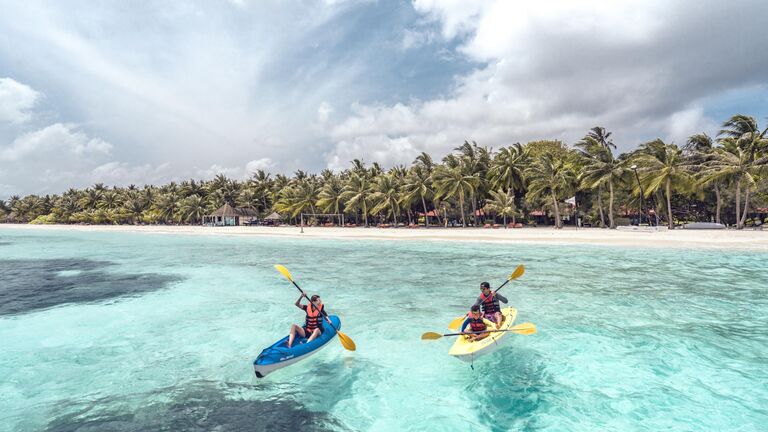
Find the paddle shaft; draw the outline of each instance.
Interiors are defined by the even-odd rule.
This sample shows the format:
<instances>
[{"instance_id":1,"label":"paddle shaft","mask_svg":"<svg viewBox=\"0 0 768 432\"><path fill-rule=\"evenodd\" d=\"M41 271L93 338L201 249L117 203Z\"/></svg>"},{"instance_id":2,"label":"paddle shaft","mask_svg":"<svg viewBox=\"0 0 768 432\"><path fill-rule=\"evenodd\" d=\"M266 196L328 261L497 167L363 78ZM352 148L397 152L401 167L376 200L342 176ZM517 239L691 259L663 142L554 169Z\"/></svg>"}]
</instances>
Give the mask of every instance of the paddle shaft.
<instances>
[{"instance_id":1,"label":"paddle shaft","mask_svg":"<svg viewBox=\"0 0 768 432\"><path fill-rule=\"evenodd\" d=\"M495 288L494 293L496 293L497 292L513 279L507 279L503 284L496 289Z\"/></svg>"},{"instance_id":2,"label":"paddle shaft","mask_svg":"<svg viewBox=\"0 0 768 432\"><path fill-rule=\"evenodd\" d=\"M464 332L456 333L442 334L442 336L457 336L462 335L477 334L481 334L495 332L501 332L516 331L516 329L497 329L495 330L488 330L477 332Z\"/></svg>"}]
</instances>

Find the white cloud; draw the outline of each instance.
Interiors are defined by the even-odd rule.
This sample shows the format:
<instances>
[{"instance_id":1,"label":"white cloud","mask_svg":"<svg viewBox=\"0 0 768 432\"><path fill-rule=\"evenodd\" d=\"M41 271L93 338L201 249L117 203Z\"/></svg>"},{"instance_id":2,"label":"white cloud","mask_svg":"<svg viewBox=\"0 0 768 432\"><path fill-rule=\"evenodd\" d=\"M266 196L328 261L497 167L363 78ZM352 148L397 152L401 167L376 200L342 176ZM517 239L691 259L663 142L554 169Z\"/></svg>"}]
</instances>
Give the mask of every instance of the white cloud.
<instances>
[{"instance_id":1,"label":"white cloud","mask_svg":"<svg viewBox=\"0 0 768 432\"><path fill-rule=\"evenodd\" d=\"M253 173L258 170L267 170L274 167L277 164L269 158L259 158L261 159L251 161L246 164L245 169L245 174L249 175Z\"/></svg>"},{"instance_id":2,"label":"white cloud","mask_svg":"<svg viewBox=\"0 0 768 432\"><path fill-rule=\"evenodd\" d=\"M735 32L722 18L725 6L716 2L608 1L589 0L576 2L565 0L521 1L494 0L469 2L458 0L449 1L415 0L414 7L428 19L440 24L444 39L461 41L458 50L469 59L486 64L456 79L454 87L443 97L390 104L361 104L353 106L352 114L332 127L328 136L337 144L325 157L329 167L345 166L356 151L355 157L369 157L391 147L394 152L402 150L397 143L408 142L408 151L427 151L441 156L468 138L492 148L535 139L559 139L573 144L593 126L601 125L612 131L620 150L629 150L644 141L660 137L680 142L693 133L711 130L715 121L706 117L700 101L729 89L764 83L768 57L733 47L768 45L768 33L762 31L759 16L768 14L768 4L730 4L726 10L737 11L741 32ZM385 154L384 162L398 157Z\"/></svg>"},{"instance_id":3,"label":"white cloud","mask_svg":"<svg viewBox=\"0 0 768 432\"><path fill-rule=\"evenodd\" d=\"M109 185L126 186L132 184L142 185L147 184L161 184L169 181L173 179L170 163L166 163L155 166L150 164L134 165L124 162L113 161L98 166L89 173L86 182L90 184L97 183L104 183Z\"/></svg>"},{"instance_id":4,"label":"white cloud","mask_svg":"<svg viewBox=\"0 0 768 432\"><path fill-rule=\"evenodd\" d=\"M706 132L711 136L715 135L719 125L711 119L706 117L702 107L692 107L674 113L669 117L669 121L666 127L666 139L677 144L682 146L686 142L688 137L695 133Z\"/></svg>"},{"instance_id":5,"label":"white cloud","mask_svg":"<svg viewBox=\"0 0 768 432\"><path fill-rule=\"evenodd\" d=\"M29 120L32 116L31 111L40 97L40 93L28 86L18 82L10 78L0 78L0 123L23 123Z\"/></svg>"},{"instance_id":6,"label":"white cloud","mask_svg":"<svg viewBox=\"0 0 768 432\"><path fill-rule=\"evenodd\" d=\"M207 168L199 169L195 170L195 175L204 179L209 179L221 174L229 178L242 180L248 178L256 171L260 169L267 170L276 166L275 162L269 158L261 158L256 160L252 160L241 166L234 166L230 167L214 164Z\"/></svg>"},{"instance_id":7,"label":"white cloud","mask_svg":"<svg viewBox=\"0 0 768 432\"><path fill-rule=\"evenodd\" d=\"M321 123L327 122L330 116L333 112L333 108L327 101L323 101L318 108L317 113L317 121Z\"/></svg>"},{"instance_id":8,"label":"white cloud","mask_svg":"<svg viewBox=\"0 0 768 432\"><path fill-rule=\"evenodd\" d=\"M113 146L100 138L90 138L84 132L78 131L74 125L57 123L39 130L24 134L14 140L9 147L0 147L0 161L18 161L29 157L44 158L49 158L53 155L60 157L56 152L65 151L79 156L93 154L108 154Z\"/></svg>"},{"instance_id":9,"label":"white cloud","mask_svg":"<svg viewBox=\"0 0 768 432\"><path fill-rule=\"evenodd\" d=\"M403 50L407 50L421 47L432 43L440 35L436 35L432 30L417 30L405 29L402 36L401 47Z\"/></svg>"}]
</instances>

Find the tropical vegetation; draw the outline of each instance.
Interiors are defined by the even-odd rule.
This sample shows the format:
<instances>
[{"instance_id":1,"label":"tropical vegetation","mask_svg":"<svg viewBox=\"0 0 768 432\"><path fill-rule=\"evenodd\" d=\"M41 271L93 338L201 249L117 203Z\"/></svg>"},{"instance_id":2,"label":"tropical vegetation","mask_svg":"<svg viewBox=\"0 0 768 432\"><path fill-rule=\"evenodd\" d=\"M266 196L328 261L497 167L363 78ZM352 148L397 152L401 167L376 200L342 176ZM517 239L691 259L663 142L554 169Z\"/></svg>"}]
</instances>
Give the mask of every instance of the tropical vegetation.
<instances>
[{"instance_id":1,"label":"tropical vegetation","mask_svg":"<svg viewBox=\"0 0 768 432\"><path fill-rule=\"evenodd\" d=\"M220 175L208 180L188 180L160 185L112 187L99 183L85 189L70 189L60 194L16 196L0 201L0 221L23 223L147 224L196 224L226 203L234 207L247 208L263 216L277 211L289 223L298 223L302 215L308 216L305 223L329 222L318 214L344 214L346 223L362 226L502 226L579 224L611 228L630 223L662 223L671 228L688 221L719 221L739 229L762 223L768 212L768 128L760 129L755 118L737 114L726 121L714 139L703 133L693 134L682 146L657 139L639 145L634 151L618 154L610 132L602 127L594 127L572 146L554 140L514 143L496 150L467 140L437 162L428 153L419 154L410 166L395 166L388 169L356 159L340 173L325 169L318 174L296 171L291 177L259 170L243 181Z\"/></svg>"}]
</instances>

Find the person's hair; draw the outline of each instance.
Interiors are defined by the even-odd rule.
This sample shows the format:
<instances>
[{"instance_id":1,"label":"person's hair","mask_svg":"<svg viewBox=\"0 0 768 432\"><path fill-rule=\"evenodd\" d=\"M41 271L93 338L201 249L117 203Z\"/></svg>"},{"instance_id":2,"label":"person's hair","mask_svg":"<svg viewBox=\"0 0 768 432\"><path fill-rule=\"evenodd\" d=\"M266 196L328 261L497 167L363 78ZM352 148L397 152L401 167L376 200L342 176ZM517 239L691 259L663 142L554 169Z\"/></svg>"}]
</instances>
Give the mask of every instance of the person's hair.
<instances>
[{"instance_id":1,"label":"person's hair","mask_svg":"<svg viewBox=\"0 0 768 432\"><path fill-rule=\"evenodd\" d=\"M471 308L471 312L480 312L480 306L476 305L473 305Z\"/></svg>"},{"instance_id":2,"label":"person's hair","mask_svg":"<svg viewBox=\"0 0 768 432\"><path fill-rule=\"evenodd\" d=\"M312 295L310 300L313 302L319 298L320 296L316 294L314 295Z\"/></svg>"},{"instance_id":3,"label":"person's hair","mask_svg":"<svg viewBox=\"0 0 768 432\"><path fill-rule=\"evenodd\" d=\"M490 286L489 282L481 282L480 286L482 287L480 288L489 288L490 290Z\"/></svg>"}]
</instances>

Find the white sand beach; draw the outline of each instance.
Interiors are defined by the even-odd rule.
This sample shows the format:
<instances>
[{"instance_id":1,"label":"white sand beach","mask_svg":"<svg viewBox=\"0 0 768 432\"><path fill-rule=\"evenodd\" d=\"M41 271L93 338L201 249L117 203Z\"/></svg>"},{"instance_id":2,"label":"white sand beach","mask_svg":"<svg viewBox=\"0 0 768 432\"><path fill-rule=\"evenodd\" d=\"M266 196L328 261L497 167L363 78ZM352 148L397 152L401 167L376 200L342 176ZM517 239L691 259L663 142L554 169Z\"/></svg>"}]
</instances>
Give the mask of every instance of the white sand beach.
<instances>
[{"instance_id":1,"label":"white sand beach","mask_svg":"<svg viewBox=\"0 0 768 432\"><path fill-rule=\"evenodd\" d=\"M718 248L729 249L768 250L768 231L744 230L691 230L681 229L669 230L662 227L655 231L633 231L621 229L613 230L594 228L577 229L570 227L558 230L551 227L512 229L458 228L370 228L346 228L304 227L302 233L300 227L288 226L275 227L253 226L221 227L154 225L137 226L127 225L42 225L0 224L0 229L49 230L60 230L90 232L131 232L135 233L234 236L255 236L301 238L385 240L499 242L543 244L577 244L640 247Z\"/></svg>"}]
</instances>

